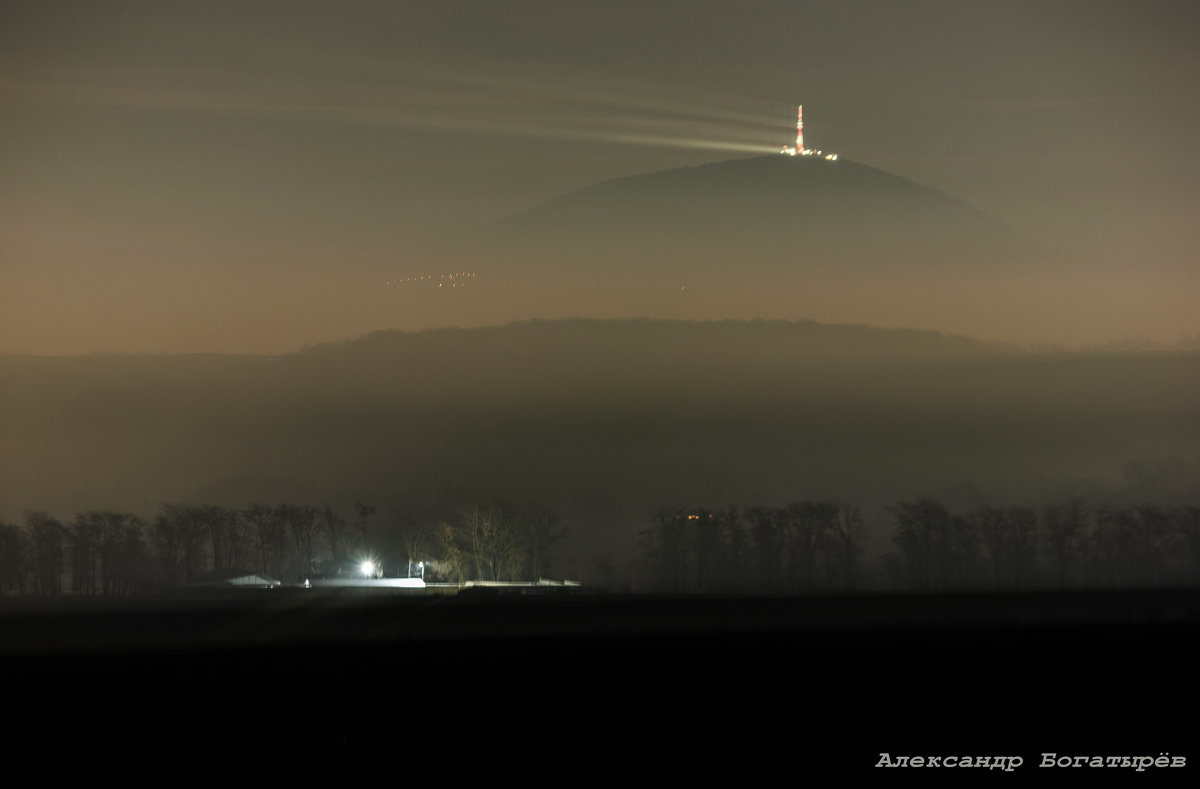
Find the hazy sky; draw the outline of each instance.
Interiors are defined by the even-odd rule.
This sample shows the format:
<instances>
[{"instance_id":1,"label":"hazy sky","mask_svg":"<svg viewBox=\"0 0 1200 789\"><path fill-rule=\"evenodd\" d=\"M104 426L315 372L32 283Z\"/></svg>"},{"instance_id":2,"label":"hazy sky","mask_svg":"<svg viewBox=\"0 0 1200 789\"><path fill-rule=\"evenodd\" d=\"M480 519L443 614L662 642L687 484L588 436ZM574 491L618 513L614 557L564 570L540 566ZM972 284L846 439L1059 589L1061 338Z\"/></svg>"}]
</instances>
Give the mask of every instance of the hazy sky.
<instances>
[{"instance_id":1,"label":"hazy sky","mask_svg":"<svg viewBox=\"0 0 1200 789\"><path fill-rule=\"evenodd\" d=\"M1096 274L1059 287L1065 314L1074 303L1111 299L1110 320L1093 326L1081 318L1043 328L1045 341L1096 341L1138 335L1165 341L1200 332L1200 109L1200 11L1194 3L1106 2L605 2L78 2L6 0L0 14L0 351L67 353L97 351L280 351L396 326L411 327L382 279L409 274L426 239L508 214L596 181L777 150L788 138L792 104L805 103L808 142L961 197L1051 248L1064 267L1090 265Z\"/></svg>"}]
</instances>

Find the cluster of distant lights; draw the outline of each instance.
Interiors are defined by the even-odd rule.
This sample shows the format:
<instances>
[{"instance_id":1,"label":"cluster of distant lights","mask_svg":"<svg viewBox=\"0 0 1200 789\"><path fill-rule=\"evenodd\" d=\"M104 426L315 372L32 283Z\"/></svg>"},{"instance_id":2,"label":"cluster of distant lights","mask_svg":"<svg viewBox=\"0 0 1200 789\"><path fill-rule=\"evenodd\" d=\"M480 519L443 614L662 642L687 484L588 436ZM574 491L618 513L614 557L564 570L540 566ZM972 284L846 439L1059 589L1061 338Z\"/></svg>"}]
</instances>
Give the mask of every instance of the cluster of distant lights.
<instances>
[{"instance_id":1,"label":"cluster of distant lights","mask_svg":"<svg viewBox=\"0 0 1200 789\"><path fill-rule=\"evenodd\" d=\"M784 155L794 156L798 155L808 157L814 156L820 158L830 161L837 161L840 156L836 153L825 154L820 150L816 150L806 149L798 154L794 147L790 146L785 146L781 149L780 153Z\"/></svg>"},{"instance_id":2,"label":"cluster of distant lights","mask_svg":"<svg viewBox=\"0 0 1200 789\"><path fill-rule=\"evenodd\" d=\"M473 279L478 275L474 272L453 272L455 273L430 274L415 276L399 279L389 280L384 283L388 286L398 286L412 283L427 282L437 282L437 287L441 288L448 284L453 288L461 288L466 286L466 280Z\"/></svg>"}]
</instances>

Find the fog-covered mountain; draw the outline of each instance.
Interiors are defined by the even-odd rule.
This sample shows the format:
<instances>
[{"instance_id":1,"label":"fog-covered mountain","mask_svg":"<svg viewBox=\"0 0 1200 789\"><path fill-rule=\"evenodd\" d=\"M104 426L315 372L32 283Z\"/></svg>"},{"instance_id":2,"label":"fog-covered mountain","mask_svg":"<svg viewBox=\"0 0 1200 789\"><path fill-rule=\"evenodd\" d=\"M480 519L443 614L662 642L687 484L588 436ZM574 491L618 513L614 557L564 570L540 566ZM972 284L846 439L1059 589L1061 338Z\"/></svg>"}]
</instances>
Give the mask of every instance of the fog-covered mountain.
<instances>
[{"instance_id":1,"label":"fog-covered mountain","mask_svg":"<svg viewBox=\"0 0 1200 789\"><path fill-rule=\"evenodd\" d=\"M877 513L902 498L960 490L965 496L1009 502L1086 490L1132 459L1192 455L1200 442L1200 356L1181 353L1023 353L935 333L787 322L533 321L494 328L388 332L279 357L164 356L0 357L1 518L18 519L25 509L45 509L63 516L93 506L151 513L164 501L185 500L244 506L251 502L375 503L383 517L413 517L479 495L543 501L572 525L573 539L597 544L633 539L652 504L775 504L801 498L843 497Z\"/></svg>"},{"instance_id":2,"label":"fog-covered mountain","mask_svg":"<svg viewBox=\"0 0 1200 789\"><path fill-rule=\"evenodd\" d=\"M779 319L921 327L991 338L1012 337L1012 328L1044 309L1052 291L1045 289L1034 249L1003 225L964 202L910 180L846 159L774 155L727 161L608 180L550 200L498 222L480 227L465 217L461 233L426 253L408 254L404 266L417 273L472 271L466 290L449 297L458 284L445 273L405 286L397 319L405 326L494 324L533 318ZM441 285L436 300L424 292Z\"/></svg>"},{"instance_id":3,"label":"fog-covered mountain","mask_svg":"<svg viewBox=\"0 0 1200 789\"><path fill-rule=\"evenodd\" d=\"M505 221L489 240L514 269L536 260L548 271L592 264L610 272L669 273L677 277L723 269L819 273L837 265L892 269L993 265L1011 258L1017 250L1011 232L968 204L910 180L847 159L828 160L820 156L763 156L638 175L603 182L542 203Z\"/></svg>"}]
</instances>

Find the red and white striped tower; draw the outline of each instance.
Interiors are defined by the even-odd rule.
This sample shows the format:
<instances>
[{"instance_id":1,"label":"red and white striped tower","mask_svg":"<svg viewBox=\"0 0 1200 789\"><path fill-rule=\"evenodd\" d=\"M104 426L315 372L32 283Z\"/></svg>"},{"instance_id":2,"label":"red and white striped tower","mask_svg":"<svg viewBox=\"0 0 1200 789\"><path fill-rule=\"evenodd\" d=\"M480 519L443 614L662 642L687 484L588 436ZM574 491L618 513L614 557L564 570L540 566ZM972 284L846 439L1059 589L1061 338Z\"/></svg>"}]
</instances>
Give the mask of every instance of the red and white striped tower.
<instances>
[{"instance_id":1,"label":"red and white striped tower","mask_svg":"<svg viewBox=\"0 0 1200 789\"><path fill-rule=\"evenodd\" d=\"M797 155L802 155L805 150L803 140L803 128L802 105L798 105L797 126L797 132L795 144L795 151Z\"/></svg>"}]
</instances>

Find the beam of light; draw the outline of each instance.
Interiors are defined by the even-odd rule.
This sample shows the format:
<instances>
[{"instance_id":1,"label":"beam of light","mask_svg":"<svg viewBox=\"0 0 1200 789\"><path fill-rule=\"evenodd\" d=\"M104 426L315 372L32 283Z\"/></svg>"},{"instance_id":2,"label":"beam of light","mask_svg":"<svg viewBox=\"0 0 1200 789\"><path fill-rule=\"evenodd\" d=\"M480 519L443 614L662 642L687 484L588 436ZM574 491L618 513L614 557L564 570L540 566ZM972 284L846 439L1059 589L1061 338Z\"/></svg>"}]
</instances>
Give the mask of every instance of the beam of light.
<instances>
[{"instance_id":1,"label":"beam of light","mask_svg":"<svg viewBox=\"0 0 1200 789\"><path fill-rule=\"evenodd\" d=\"M248 89L235 83L232 75L217 72L191 84L164 77L132 83L101 75L82 82L49 82L0 80L0 94L25 100L74 103L154 110L266 116L302 121L381 126L412 131L479 134L480 116L486 116L489 135L600 143L766 154L777 151L773 138L782 130L764 115L732 111L717 105L610 90L579 91L569 84L494 77L444 77L407 82L342 85L316 84L281 84L266 90Z\"/></svg>"},{"instance_id":2,"label":"beam of light","mask_svg":"<svg viewBox=\"0 0 1200 789\"><path fill-rule=\"evenodd\" d=\"M274 57L290 62L300 69L319 73L352 70L364 80L379 87L426 86L444 95L461 95L468 90L509 103L518 97L552 99L555 104L570 103L614 109L633 109L671 115L677 118L726 122L779 132L780 118L776 111L764 108L751 111L729 109L730 104L762 106L770 103L741 95L658 82L638 77L637 81L598 80L595 75L539 74L534 78L518 75L523 69L488 58L476 58L460 53L452 60L432 60L429 53L423 52L419 59L405 60L403 56L382 57L366 55L355 49L319 48L281 48L257 40L253 45L256 50L267 48Z\"/></svg>"},{"instance_id":3,"label":"beam of light","mask_svg":"<svg viewBox=\"0 0 1200 789\"><path fill-rule=\"evenodd\" d=\"M562 102L571 102L600 107L638 109L671 116L676 119L720 121L745 126L778 128L778 119L766 113L752 113L726 109L715 105L714 97L698 95L688 102L666 96L679 96L683 89L661 86L657 88L660 96L638 95L638 91L646 90L646 84L621 90L580 91L577 86L540 81L490 77L469 77L458 80L460 84L484 87L490 90L508 91L549 98ZM729 98L720 96L717 101Z\"/></svg>"}]
</instances>

